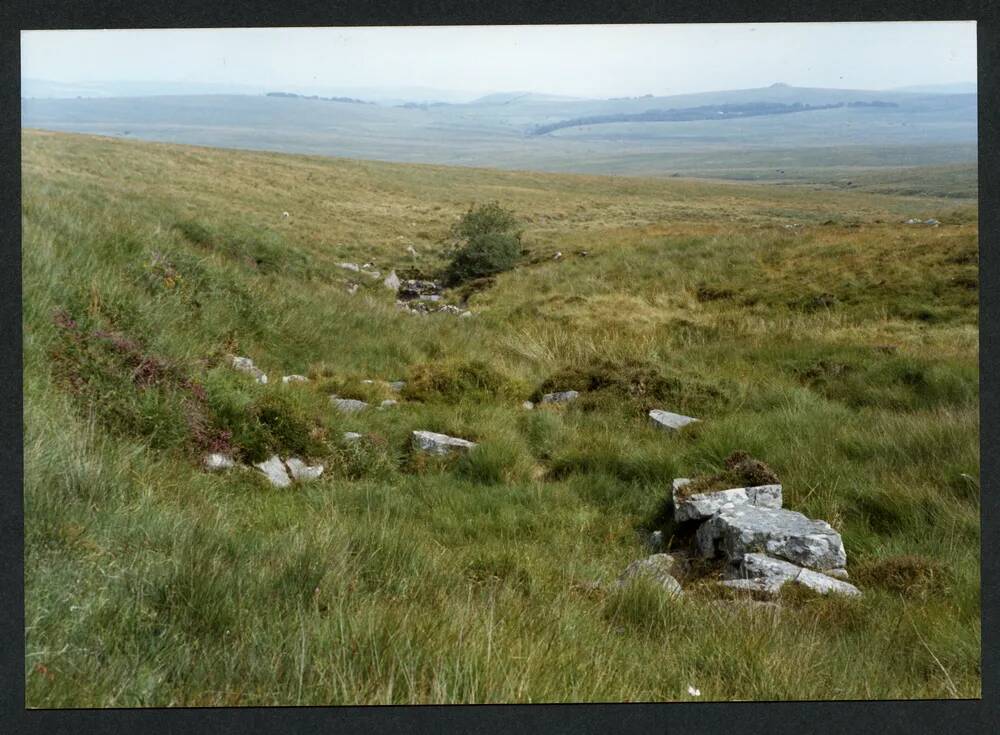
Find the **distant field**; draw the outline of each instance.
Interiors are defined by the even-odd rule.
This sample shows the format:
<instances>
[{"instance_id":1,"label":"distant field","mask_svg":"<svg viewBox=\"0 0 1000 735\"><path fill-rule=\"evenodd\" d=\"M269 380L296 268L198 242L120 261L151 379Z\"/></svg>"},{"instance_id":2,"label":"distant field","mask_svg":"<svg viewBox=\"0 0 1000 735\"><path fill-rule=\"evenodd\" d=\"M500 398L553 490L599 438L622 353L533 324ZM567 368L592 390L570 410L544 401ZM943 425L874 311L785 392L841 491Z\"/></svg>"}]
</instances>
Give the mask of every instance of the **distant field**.
<instances>
[{"instance_id":1,"label":"distant field","mask_svg":"<svg viewBox=\"0 0 1000 735\"><path fill-rule=\"evenodd\" d=\"M824 183L758 183L512 171L247 152L28 130L22 134L26 706L89 707L688 700L696 686L701 701L981 697L978 237L974 166L875 169L849 156L823 166ZM737 448L763 459L782 479L786 505L841 530L859 599L782 595L780 616L719 605L712 584L689 588L679 601L643 585L617 590L611 584L662 524L671 478L713 472ZM373 261L382 271L429 275L444 265L449 228L472 203L498 200L519 215L527 252L515 268L474 289L446 292L450 302L466 300L473 317L404 314L382 283L357 279L337 263ZM293 489L275 490L252 471L210 475L199 467L205 445L225 429L245 452L299 451L328 468L320 479ZM475 439L481 447L457 463L421 463L406 448L415 428ZM329 393L376 401L390 394L364 379L407 380L396 409L345 416L330 409ZM526 412L521 403L543 387L589 376L578 403ZM653 406L698 416L703 422L674 435L650 428L645 412ZM249 356L272 377L264 387L225 366L227 352ZM745 169L781 168L769 155L746 152ZM310 375L310 383L282 386L280 375ZM910 217L939 219L940 227L904 225ZM341 442L345 430L366 435L357 446Z\"/></svg>"}]
</instances>

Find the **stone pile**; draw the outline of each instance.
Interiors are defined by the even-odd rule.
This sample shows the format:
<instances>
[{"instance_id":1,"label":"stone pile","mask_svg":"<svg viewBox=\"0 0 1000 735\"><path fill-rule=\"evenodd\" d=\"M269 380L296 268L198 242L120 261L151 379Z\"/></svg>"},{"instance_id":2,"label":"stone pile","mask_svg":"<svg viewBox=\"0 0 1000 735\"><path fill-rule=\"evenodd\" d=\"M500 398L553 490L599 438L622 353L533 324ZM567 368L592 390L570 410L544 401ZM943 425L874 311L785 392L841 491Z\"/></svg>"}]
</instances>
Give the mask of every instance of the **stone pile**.
<instances>
[{"instance_id":1,"label":"stone pile","mask_svg":"<svg viewBox=\"0 0 1000 735\"><path fill-rule=\"evenodd\" d=\"M686 478L677 478L672 482L673 519L680 524L698 524L695 536L698 555L706 559L720 558L726 565L720 585L772 597L787 583L798 584L820 594L861 595L860 590L846 582L846 553L840 534L824 521L811 519L800 513L783 508L782 487L778 483L691 493L685 489L693 482ZM649 576L673 594L679 593L680 584L675 585L680 555L655 554L631 565L619 579L619 585L641 574ZM662 546L661 533L656 541L650 540L650 548ZM664 575L674 578L674 582L663 580Z\"/></svg>"}]
</instances>

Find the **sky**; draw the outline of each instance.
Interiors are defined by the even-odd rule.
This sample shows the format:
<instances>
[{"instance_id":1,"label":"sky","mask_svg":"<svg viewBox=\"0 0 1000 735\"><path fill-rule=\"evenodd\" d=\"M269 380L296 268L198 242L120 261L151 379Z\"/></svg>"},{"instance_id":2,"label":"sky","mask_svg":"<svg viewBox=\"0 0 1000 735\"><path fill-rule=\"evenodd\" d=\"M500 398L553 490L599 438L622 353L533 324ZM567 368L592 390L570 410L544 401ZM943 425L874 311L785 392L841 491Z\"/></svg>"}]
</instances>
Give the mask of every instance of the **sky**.
<instances>
[{"instance_id":1,"label":"sky","mask_svg":"<svg viewBox=\"0 0 1000 735\"><path fill-rule=\"evenodd\" d=\"M426 87L474 92L525 91L587 97L659 95L767 86L778 81L796 86L874 89L976 81L976 27L974 22L933 22L511 26L130 30L84 31L24 31L21 35L22 77L69 83L103 81L204 82L258 86L269 89L296 88Z\"/></svg>"}]
</instances>

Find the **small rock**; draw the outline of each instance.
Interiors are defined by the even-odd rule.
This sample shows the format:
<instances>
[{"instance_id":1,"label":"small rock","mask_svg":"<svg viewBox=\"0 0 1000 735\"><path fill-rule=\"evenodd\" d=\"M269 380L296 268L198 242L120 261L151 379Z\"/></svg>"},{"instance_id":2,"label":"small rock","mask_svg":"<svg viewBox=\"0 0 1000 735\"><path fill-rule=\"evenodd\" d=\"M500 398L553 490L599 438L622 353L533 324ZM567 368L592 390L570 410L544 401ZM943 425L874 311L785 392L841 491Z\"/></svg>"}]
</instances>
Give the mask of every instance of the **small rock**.
<instances>
[{"instance_id":1,"label":"small rock","mask_svg":"<svg viewBox=\"0 0 1000 735\"><path fill-rule=\"evenodd\" d=\"M292 481L287 469L285 465L277 455L272 455L269 459L263 462L254 464L255 467L262 471L269 481L274 485L278 487L288 487Z\"/></svg>"},{"instance_id":2,"label":"small rock","mask_svg":"<svg viewBox=\"0 0 1000 735\"><path fill-rule=\"evenodd\" d=\"M211 471L221 471L233 468L237 465L231 458L224 454L218 453L210 453L204 457L203 464L206 470Z\"/></svg>"},{"instance_id":3,"label":"small rock","mask_svg":"<svg viewBox=\"0 0 1000 735\"><path fill-rule=\"evenodd\" d=\"M380 408L383 409L394 407L398 405L398 401L391 399L385 399L380 403Z\"/></svg>"},{"instance_id":4,"label":"small rock","mask_svg":"<svg viewBox=\"0 0 1000 735\"><path fill-rule=\"evenodd\" d=\"M553 260L558 260L562 258L562 254L561 251L557 251L553 257Z\"/></svg>"},{"instance_id":5,"label":"small rock","mask_svg":"<svg viewBox=\"0 0 1000 735\"><path fill-rule=\"evenodd\" d=\"M407 248L407 252L414 257L418 256L417 255L417 252L413 246L408 244Z\"/></svg>"},{"instance_id":6,"label":"small rock","mask_svg":"<svg viewBox=\"0 0 1000 735\"><path fill-rule=\"evenodd\" d=\"M673 574L681 572L679 563L670 554L655 554L647 558L634 561L628 565L615 584L620 587L639 577L643 577L651 579L670 593L676 595L683 594L681 586Z\"/></svg>"},{"instance_id":7,"label":"small rock","mask_svg":"<svg viewBox=\"0 0 1000 735\"><path fill-rule=\"evenodd\" d=\"M287 384L297 382L308 382L309 378L303 375L294 374L282 377L282 383Z\"/></svg>"},{"instance_id":8,"label":"small rock","mask_svg":"<svg viewBox=\"0 0 1000 735\"><path fill-rule=\"evenodd\" d=\"M733 578L723 581L723 585L732 588L759 592L772 595L777 594L786 583L792 582L806 587L820 594L838 594L848 596L857 596L861 594L857 588L850 584L827 575L758 553L749 553L744 555L738 569L732 574Z\"/></svg>"},{"instance_id":9,"label":"small rock","mask_svg":"<svg viewBox=\"0 0 1000 735\"><path fill-rule=\"evenodd\" d=\"M691 481L686 478L676 478L673 482L673 491L674 519L679 522L708 518L723 508L743 504L748 504L756 506L777 509L782 508L782 486L778 484L741 488L735 488L697 494L685 495L682 491Z\"/></svg>"},{"instance_id":10,"label":"small rock","mask_svg":"<svg viewBox=\"0 0 1000 735\"><path fill-rule=\"evenodd\" d=\"M842 580L849 580L849 575L846 569L842 568L836 568L834 569L825 570L824 574L831 577Z\"/></svg>"},{"instance_id":11,"label":"small rock","mask_svg":"<svg viewBox=\"0 0 1000 735\"><path fill-rule=\"evenodd\" d=\"M650 534L647 540L647 545L653 552L658 552L663 548L664 542L664 535L662 531L658 530Z\"/></svg>"},{"instance_id":12,"label":"small rock","mask_svg":"<svg viewBox=\"0 0 1000 735\"><path fill-rule=\"evenodd\" d=\"M359 284L355 283L350 283L347 287L348 294L353 295L357 292L359 288Z\"/></svg>"},{"instance_id":13,"label":"small rock","mask_svg":"<svg viewBox=\"0 0 1000 735\"><path fill-rule=\"evenodd\" d=\"M245 372L253 376L256 381L261 384L267 384L268 380L267 375L261 370L254 365L251 359L246 357L232 356L232 367L238 371Z\"/></svg>"},{"instance_id":14,"label":"small rock","mask_svg":"<svg viewBox=\"0 0 1000 735\"><path fill-rule=\"evenodd\" d=\"M533 402L529 400L525 400L522 404L522 408L525 410L533 410L534 408L534 404Z\"/></svg>"},{"instance_id":15,"label":"small rock","mask_svg":"<svg viewBox=\"0 0 1000 735\"><path fill-rule=\"evenodd\" d=\"M924 221L924 224L935 226L939 225L941 223L937 220L932 218Z\"/></svg>"},{"instance_id":16,"label":"small rock","mask_svg":"<svg viewBox=\"0 0 1000 735\"><path fill-rule=\"evenodd\" d=\"M412 444L417 451L440 455L445 455L457 451L466 451L474 448L478 444L467 440L429 431L418 430L412 432Z\"/></svg>"},{"instance_id":17,"label":"small rock","mask_svg":"<svg viewBox=\"0 0 1000 735\"><path fill-rule=\"evenodd\" d=\"M473 313L471 311L465 310L467 311L463 311L459 316L462 318L465 318L472 317Z\"/></svg>"},{"instance_id":18,"label":"small rock","mask_svg":"<svg viewBox=\"0 0 1000 735\"><path fill-rule=\"evenodd\" d=\"M384 279L383 283L385 287L393 291L398 291L401 284L401 282L394 270L389 273L389 275Z\"/></svg>"},{"instance_id":19,"label":"small rock","mask_svg":"<svg viewBox=\"0 0 1000 735\"><path fill-rule=\"evenodd\" d=\"M361 400L340 398L334 395L329 397L331 402L341 413L350 414L357 413L367 408L369 404Z\"/></svg>"},{"instance_id":20,"label":"small rock","mask_svg":"<svg viewBox=\"0 0 1000 735\"><path fill-rule=\"evenodd\" d=\"M362 434L355 432L345 432L342 437L344 442L349 443L362 439Z\"/></svg>"},{"instance_id":21,"label":"small rock","mask_svg":"<svg viewBox=\"0 0 1000 735\"><path fill-rule=\"evenodd\" d=\"M393 381L388 383L389 388L394 391L398 392L402 390L406 385L405 381Z\"/></svg>"},{"instance_id":22,"label":"small rock","mask_svg":"<svg viewBox=\"0 0 1000 735\"><path fill-rule=\"evenodd\" d=\"M290 216L289 212L285 211L283 211L282 214L282 218L286 219Z\"/></svg>"},{"instance_id":23,"label":"small rock","mask_svg":"<svg viewBox=\"0 0 1000 735\"><path fill-rule=\"evenodd\" d=\"M739 562L745 554L763 550L768 554L802 566L822 570L840 568L846 565L846 554L840 534L824 521L812 520L798 512L754 506L746 503L723 507L697 530L697 542L701 555L713 558L720 550L731 562Z\"/></svg>"},{"instance_id":24,"label":"small rock","mask_svg":"<svg viewBox=\"0 0 1000 735\"><path fill-rule=\"evenodd\" d=\"M700 421L698 419L658 409L651 409L648 415L655 427L667 430L678 430L689 424Z\"/></svg>"},{"instance_id":25,"label":"small rock","mask_svg":"<svg viewBox=\"0 0 1000 735\"><path fill-rule=\"evenodd\" d=\"M350 270L356 272L360 272L360 267L355 263L351 263L343 262L338 264L339 267L343 269Z\"/></svg>"},{"instance_id":26,"label":"small rock","mask_svg":"<svg viewBox=\"0 0 1000 735\"><path fill-rule=\"evenodd\" d=\"M298 458L292 457L284 462L293 479L299 481L305 481L315 479L322 475L324 469L323 465L310 466Z\"/></svg>"},{"instance_id":27,"label":"small rock","mask_svg":"<svg viewBox=\"0 0 1000 735\"><path fill-rule=\"evenodd\" d=\"M569 390L545 394L541 397L541 403L559 403L572 401L578 397L579 393L574 390Z\"/></svg>"}]
</instances>

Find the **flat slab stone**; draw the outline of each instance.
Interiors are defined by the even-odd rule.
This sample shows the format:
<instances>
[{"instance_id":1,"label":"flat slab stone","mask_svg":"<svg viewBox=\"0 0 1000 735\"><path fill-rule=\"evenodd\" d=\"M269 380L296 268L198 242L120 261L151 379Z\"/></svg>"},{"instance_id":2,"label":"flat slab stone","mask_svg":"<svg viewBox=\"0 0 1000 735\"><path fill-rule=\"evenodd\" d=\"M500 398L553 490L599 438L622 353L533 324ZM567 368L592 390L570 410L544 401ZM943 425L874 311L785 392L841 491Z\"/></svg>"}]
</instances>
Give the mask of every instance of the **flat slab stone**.
<instances>
[{"instance_id":1,"label":"flat slab stone","mask_svg":"<svg viewBox=\"0 0 1000 735\"><path fill-rule=\"evenodd\" d=\"M541 403L558 403L571 401L577 398L579 394L578 391L572 390L562 391L545 394L541 398Z\"/></svg>"},{"instance_id":2,"label":"flat slab stone","mask_svg":"<svg viewBox=\"0 0 1000 735\"><path fill-rule=\"evenodd\" d=\"M290 457L284 462L293 479L297 481L306 481L315 479L321 476L324 470L324 466L320 465L310 466L300 459L296 457Z\"/></svg>"},{"instance_id":3,"label":"flat slab stone","mask_svg":"<svg viewBox=\"0 0 1000 735\"><path fill-rule=\"evenodd\" d=\"M438 433L421 430L412 431L412 443L415 449L422 452L439 455L446 455L453 452L467 451L478 445L474 442Z\"/></svg>"},{"instance_id":4,"label":"flat slab stone","mask_svg":"<svg viewBox=\"0 0 1000 735\"><path fill-rule=\"evenodd\" d=\"M787 583L799 584L821 594L836 594L848 596L857 596L861 594L860 590L851 584L828 575L798 566L794 564L759 553L745 554L737 570L731 574L731 578L721 583L728 587L774 595Z\"/></svg>"},{"instance_id":5,"label":"flat slab stone","mask_svg":"<svg viewBox=\"0 0 1000 735\"><path fill-rule=\"evenodd\" d=\"M336 396L331 396L329 401L341 412L347 414L352 414L360 412L369 407L369 404L361 400L340 398Z\"/></svg>"},{"instance_id":6,"label":"flat slab stone","mask_svg":"<svg viewBox=\"0 0 1000 735\"><path fill-rule=\"evenodd\" d=\"M209 471L222 471L233 468L237 465L229 456L219 453L210 453L204 457L203 464L204 468Z\"/></svg>"},{"instance_id":7,"label":"flat slab stone","mask_svg":"<svg viewBox=\"0 0 1000 735\"><path fill-rule=\"evenodd\" d=\"M732 562L740 561L746 553L761 552L806 567L819 570L841 568L846 565L846 554L840 534L824 521L812 520L800 513L783 509L774 509L742 503L721 508L717 513L703 523L697 532L698 547L704 557L714 557L720 552Z\"/></svg>"},{"instance_id":8,"label":"flat slab stone","mask_svg":"<svg viewBox=\"0 0 1000 735\"><path fill-rule=\"evenodd\" d=\"M683 574L683 570L680 564L672 555L662 553L653 555L647 558L633 561L618 578L616 586L621 587L638 578L648 578L673 595L679 595L683 594L682 588L675 576Z\"/></svg>"},{"instance_id":9,"label":"flat slab stone","mask_svg":"<svg viewBox=\"0 0 1000 735\"><path fill-rule=\"evenodd\" d=\"M660 429L674 431L678 430L692 423L699 421L699 419L678 414L659 409L653 409L649 411L648 415L653 425Z\"/></svg>"},{"instance_id":10,"label":"flat slab stone","mask_svg":"<svg viewBox=\"0 0 1000 735\"><path fill-rule=\"evenodd\" d=\"M777 509L782 508L782 485L776 484L737 488L687 495L682 491L691 481L686 478L676 478L673 483L673 493L674 517L676 521L681 522L708 518L724 508L741 504L748 504L756 506Z\"/></svg>"},{"instance_id":11,"label":"flat slab stone","mask_svg":"<svg viewBox=\"0 0 1000 735\"><path fill-rule=\"evenodd\" d=\"M287 487L292 484L292 480L285 465L281 460L278 455L273 455L264 462L256 463L253 465L262 472L272 484L278 487Z\"/></svg>"}]
</instances>

